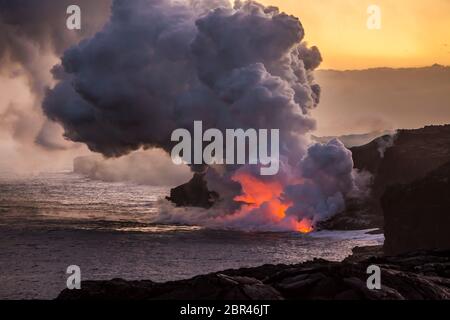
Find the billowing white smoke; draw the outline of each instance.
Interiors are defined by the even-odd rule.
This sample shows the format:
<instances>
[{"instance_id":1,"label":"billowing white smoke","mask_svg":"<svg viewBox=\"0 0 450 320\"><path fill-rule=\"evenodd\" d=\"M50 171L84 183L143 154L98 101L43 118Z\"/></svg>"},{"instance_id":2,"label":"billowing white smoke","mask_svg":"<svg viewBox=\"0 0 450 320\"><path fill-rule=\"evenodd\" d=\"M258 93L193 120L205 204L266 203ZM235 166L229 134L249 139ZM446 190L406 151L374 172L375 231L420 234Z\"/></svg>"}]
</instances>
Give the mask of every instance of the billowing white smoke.
<instances>
[{"instance_id":1,"label":"billowing white smoke","mask_svg":"<svg viewBox=\"0 0 450 320\"><path fill-rule=\"evenodd\" d=\"M224 199L208 216L213 220L240 227L292 229L305 218L315 222L331 216L344 208L344 197L355 189L353 166L350 152L338 141L310 146L307 134L315 128L315 121L309 113L319 103L320 87L314 82L313 71L321 63L321 55L316 47L309 48L303 41L304 30L298 19L252 1L236 1L233 8L227 0L206 1L133 0L113 2L111 19L104 29L93 37L66 51L62 59L62 65L55 68L54 74L59 83L47 95L42 107L49 118L63 124L67 138L87 144L90 149L108 156L121 156L142 148L157 147L169 151L172 147L170 135L177 127L192 130L194 121L201 120L204 128L280 129L281 170L277 176L263 178L257 175L254 167L244 166L208 170L207 178L209 188L218 191ZM254 202L239 209L224 211L242 193L255 189L245 183L273 186L278 191L268 195L252 194ZM287 211L279 212L274 203Z\"/></svg>"},{"instance_id":2,"label":"billowing white smoke","mask_svg":"<svg viewBox=\"0 0 450 320\"><path fill-rule=\"evenodd\" d=\"M287 210L287 216L292 214L301 219L306 218L314 221L326 219L345 209L345 203L344 196L356 188L353 176L353 164L351 152L338 140L333 140L325 144L317 144L313 145L309 148L306 156L301 160L298 168L300 176L304 178L299 184L290 185L286 187L285 196L292 201L293 205Z\"/></svg>"}]
</instances>

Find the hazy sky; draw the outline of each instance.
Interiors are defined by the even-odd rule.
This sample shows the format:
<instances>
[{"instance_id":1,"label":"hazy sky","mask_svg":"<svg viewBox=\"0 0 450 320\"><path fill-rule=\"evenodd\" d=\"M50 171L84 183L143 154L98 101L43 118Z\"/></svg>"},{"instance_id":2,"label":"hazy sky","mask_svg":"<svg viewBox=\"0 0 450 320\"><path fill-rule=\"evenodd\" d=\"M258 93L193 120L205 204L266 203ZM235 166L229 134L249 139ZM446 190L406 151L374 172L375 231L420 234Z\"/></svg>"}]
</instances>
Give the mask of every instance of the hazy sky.
<instances>
[{"instance_id":1,"label":"hazy sky","mask_svg":"<svg viewBox=\"0 0 450 320\"><path fill-rule=\"evenodd\" d=\"M360 69L372 67L402 67L427 66L437 63L450 66L450 0L319 0L261 0L262 3L276 5L288 13L298 16L305 27L306 33L306 40L320 48L324 58L321 68L326 69ZM366 25L369 15L367 11L370 4L378 5L381 9L381 30L369 30Z\"/></svg>"},{"instance_id":2,"label":"hazy sky","mask_svg":"<svg viewBox=\"0 0 450 320\"><path fill-rule=\"evenodd\" d=\"M389 129L401 128L405 129L421 127L425 125L450 123L450 67L435 67L391 69L384 68L356 71L332 71L320 70L316 72L316 78L322 87L322 95L319 107L314 111L314 115L317 120L317 135L338 135L352 133L364 133Z\"/></svg>"}]
</instances>

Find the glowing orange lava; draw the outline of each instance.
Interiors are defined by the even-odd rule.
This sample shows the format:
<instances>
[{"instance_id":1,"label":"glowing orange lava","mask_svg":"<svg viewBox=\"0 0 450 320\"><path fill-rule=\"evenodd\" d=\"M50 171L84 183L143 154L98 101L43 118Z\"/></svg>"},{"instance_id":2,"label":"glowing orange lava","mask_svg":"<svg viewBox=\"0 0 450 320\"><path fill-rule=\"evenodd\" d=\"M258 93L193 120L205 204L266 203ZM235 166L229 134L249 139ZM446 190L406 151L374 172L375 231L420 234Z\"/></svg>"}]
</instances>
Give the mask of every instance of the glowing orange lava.
<instances>
[{"instance_id":1,"label":"glowing orange lava","mask_svg":"<svg viewBox=\"0 0 450 320\"><path fill-rule=\"evenodd\" d=\"M297 222L296 229L298 231L302 233L309 233L313 231L314 230L313 228L312 221L308 219L304 218L306 219L303 219L299 222Z\"/></svg>"},{"instance_id":2,"label":"glowing orange lava","mask_svg":"<svg viewBox=\"0 0 450 320\"><path fill-rule=\"evenodd\" d=\"M294 219L285 221L286 215L286 210L293 204L284 202L280 198L283 191L283 185L277 181L262 181L248 173L238 172L233 176L233 180L240 183L243 191L242 195L236 196L233 200L245 203L245 204L240 211L241 214L245 214L255 209L265 205L267 210L270 215L270 220L274 223L288 223L290 229L303 233L308 233L313 231L312 221L305 219L298 221Z\"/></svg>"}]
</instances>

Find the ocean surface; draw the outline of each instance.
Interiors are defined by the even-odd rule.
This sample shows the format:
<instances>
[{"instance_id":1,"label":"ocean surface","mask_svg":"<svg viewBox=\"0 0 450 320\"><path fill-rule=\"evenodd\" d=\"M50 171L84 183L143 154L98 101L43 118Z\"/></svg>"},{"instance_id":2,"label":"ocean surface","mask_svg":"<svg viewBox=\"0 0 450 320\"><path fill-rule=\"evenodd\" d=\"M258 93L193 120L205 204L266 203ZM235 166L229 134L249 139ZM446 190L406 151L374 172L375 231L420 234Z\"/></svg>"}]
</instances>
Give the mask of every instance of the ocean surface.
<instances>
[{"instance_id":1,"label":"ocean surface","mask_svg":"<svg viewBox=\"0 0 450 320\"><path fill-rule=\"evenodd\" d=\"M161 199L169 193L169 188L154 187L125 183L112 183L95 181L73 173L65 172L22 177L0 173L0 299L53 299L66 287L66 270L69 265L78 265L81 269L82 280L122 278L130 280L147 279L155 281L164 281L188 278L197 275L232 268L255 266L267 263L298 263L317 258L339 261L349 255L354 246L382 244L384 235L369 235L364 231L340 232L318 232L306 235L296 233L242 232L226 230L210 230L198 226L155 224L150 222L158 214Z\"/></svg>"}]
</instances>

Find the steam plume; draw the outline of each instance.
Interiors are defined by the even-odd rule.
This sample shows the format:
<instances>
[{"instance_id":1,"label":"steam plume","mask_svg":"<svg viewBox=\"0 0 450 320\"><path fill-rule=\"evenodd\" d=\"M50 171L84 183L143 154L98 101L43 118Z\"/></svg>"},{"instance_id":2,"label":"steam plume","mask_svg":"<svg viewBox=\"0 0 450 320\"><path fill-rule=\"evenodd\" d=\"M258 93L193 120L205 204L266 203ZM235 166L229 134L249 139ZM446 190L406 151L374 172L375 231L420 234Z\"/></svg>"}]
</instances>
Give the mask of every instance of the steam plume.
<instances>
[{"instance_id":1,"label":"steam plume","mask_svg":"<svg viewBox=\"0 0 450 320\"><path fill-rule=\"evenodd\" d=\"M74 172L85 175L92 179L110 182L120 182L127 181L135 183L156 186L178 186L191 178L191 174L189 168L182 166L175 166L171 161L169 155L158 149L151 150L143 151L132 153L127 157L104 159L100 156L93 156L79 157L74 160Z\"/></svg>"},{"instance_id":2,"label":"steam plume","mask_svg":"<svg viewBox=\"0 0 450 320\"><path fill-rule=\"evenodd\" d=\"M338 141L311 146L306 134L315 128L315 121L309 113L319 104L320 88L314 81L313 71L321 63L321 55L316 47L309 48L303 41L304 29L298 19L280 12L276 7L266 7L253 1L236 1L233 8L228 1L199 1L136 0L132 1L113 1L111 19L100 32L63 53L62 66L55 67L53 71L58 83L47 95L42 107L49 118L63 125L66 137L72 141L85 143L90 149L109 157L118 157L142 148L158 147L166 151L171 151L170 135L177 127L192 130L194 120L203 120L204 131L209 128L280 129L281 172L275 177L257 177L255 168L246 166L207 170L208 187L217 190L225 199L216 209L218 214L207 214L214 221L240 227L301 230L304 226L330 216L343 209L345 196L354 189L351 153ZM229 203L244 202L239 209L229 211ZM261 192L257 186L272 186L272 192Z\"/></svg>"}]
</instances>

